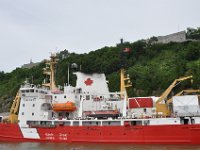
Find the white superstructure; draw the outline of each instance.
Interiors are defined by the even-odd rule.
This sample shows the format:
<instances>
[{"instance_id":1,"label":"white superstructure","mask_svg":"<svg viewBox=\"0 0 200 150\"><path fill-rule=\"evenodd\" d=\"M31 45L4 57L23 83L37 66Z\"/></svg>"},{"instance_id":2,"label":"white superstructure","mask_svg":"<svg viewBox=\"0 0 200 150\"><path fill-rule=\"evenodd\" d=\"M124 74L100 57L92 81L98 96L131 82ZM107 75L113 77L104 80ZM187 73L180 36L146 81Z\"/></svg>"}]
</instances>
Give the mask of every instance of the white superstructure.
<instances>
[{"instance_id":1,"label":"white superstructure","mask_svg":"<svg viewBox=\"0 0 200 150\"><path fill-rule=\"evenodd\" d=\"M51 99L46 99L46 96L50 91L44 88L35 87L35 86L28 84L30 83L25 83L25 85L20 88L20 94L21 100L20 104L18 117L20 121L20 125L24 125L27 124L27 119L32 120L46 120L50 119L52 115L51 104Z\"/></svg>"},{"instance_id":2,"label":"white superstructure","mask_svg":"<svg viewBox=\"0 0 200 150\"><path fill-rule=\"evenodd\" d=\"M58 118L59 119L72 119L80 117L86 117L89 115L95 115L95 113L101 113L97 115L105 115L114 112L118 112L117 116L118 115L122 114L123 108L123 100L120 99L119 93L109 93L107 82L104 74L86 74L79 72L74 73L77 77L77 83L75 87L68 85L64 86L64 90L62 91L59 89L52 91L44 87L39 87L26 83L20 89L20 94L21 100L19 110L18 118L21 126L26 126L28 122L26 121L36 120L40 121L45 120L50 120ZM58 106L62 109L61 107L65 107L65 103L70 103L75 105L76 109L72 111L54 110L53 106Z\"/></svg>"}]
</instances>

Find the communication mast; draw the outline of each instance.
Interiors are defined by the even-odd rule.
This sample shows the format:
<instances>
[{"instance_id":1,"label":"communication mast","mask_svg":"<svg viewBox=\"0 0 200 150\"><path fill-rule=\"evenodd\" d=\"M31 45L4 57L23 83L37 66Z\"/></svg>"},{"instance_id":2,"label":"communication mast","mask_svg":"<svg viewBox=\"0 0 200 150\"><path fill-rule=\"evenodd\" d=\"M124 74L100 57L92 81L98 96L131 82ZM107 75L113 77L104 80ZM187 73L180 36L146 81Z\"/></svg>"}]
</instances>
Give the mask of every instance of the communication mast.
<instances>
[{"instance_id":1,"label":"communication mast","mask_svg":"<svg viewBox=\"0 0 200 150\"><path fill-rule=\"evenodd\" d=\"M51 91L53 91L57 89L55 81L55 71L56 65L58 60L55 53L52 53L50 57L50 60L46 60L46 68L43 68L43 73L49 76L50 82L48 83L44 83L43 86L45 86L49 87Z\"/></svg>"},{"instance_id":2,"label":"communication mast","mask_svg":"<svg viewBox=\"0 0 200 150\"><path fill-rule=\"evenodd\" d=\"M121 39L120 47L121 51L120 54L121 52L120 56L121 54L121 62L120 66L121 64L120 75L120 87L121 99L123 94L121 93L125 93L126 98L128 98L128 95L126 89L127 88L132 86L132 82L130 81L129 74L126 74L125 69L125 58L126 60L125 55L125 53L129 52L131 50L128 48L124 48L123 43L123 39Z\"/></svg>"}]
</instances>

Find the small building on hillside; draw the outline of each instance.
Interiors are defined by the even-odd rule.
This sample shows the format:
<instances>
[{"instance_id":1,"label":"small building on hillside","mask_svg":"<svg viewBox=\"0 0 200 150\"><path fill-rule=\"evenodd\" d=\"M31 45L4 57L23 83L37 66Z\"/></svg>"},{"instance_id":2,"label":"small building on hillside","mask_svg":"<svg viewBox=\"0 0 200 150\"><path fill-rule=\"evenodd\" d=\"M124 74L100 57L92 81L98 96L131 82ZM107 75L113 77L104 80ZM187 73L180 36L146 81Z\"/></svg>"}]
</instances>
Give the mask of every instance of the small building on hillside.
<instances>
[{"instance_id":1,"label":"small building on hillside","mask_svg":"<svg viewBox=\"0 0 200 150\"><path fill-rule=\"evenodd\" d=\"M174 33L169 35L163 36L158 36L157 39L157 43L162 43L177 42L182 42L186 41L186 32L185 31L181 31L181 32Z\"/></svg>"},{"instance_id":2,"label":"small building on hillside","mask_svg":"<svg viewBox=\"0 0 200 150\"><path fill-rule=\"evenodd\" d=\"M30 62L30 63L22 65L21 69L22 68L28 68L29 69L40 64L39 62L37 63L33 63L31 59Z\"/></svg>"}]
</instances>

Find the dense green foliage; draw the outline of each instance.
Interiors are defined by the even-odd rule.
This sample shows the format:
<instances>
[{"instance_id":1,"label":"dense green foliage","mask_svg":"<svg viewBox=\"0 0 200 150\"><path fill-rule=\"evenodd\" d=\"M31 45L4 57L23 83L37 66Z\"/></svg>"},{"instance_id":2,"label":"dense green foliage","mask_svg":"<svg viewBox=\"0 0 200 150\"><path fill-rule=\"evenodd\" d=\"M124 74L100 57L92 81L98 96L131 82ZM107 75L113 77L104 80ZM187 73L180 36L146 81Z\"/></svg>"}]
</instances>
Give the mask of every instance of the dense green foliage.
<instances>
[{"instance_id":1,"label":"dense green foliage","mask_svg":"<svg viewBox=\"0 0 200 150\"><path fill-rule=\"evenodd\" d=\"M151 42L146 42L145 40L141 40L133 43L126 42L123 46L131 48L131 52L126 54L125 67L130 76L133 86L133 87L128 90L129 96L145 96L154 95L159 96L169 85L173 80L182 76L193 75L194 77L194 82L192 85L187 81L177 86L174 92L177 92L182 89L191 88L200 88L200 41L189 41L181 43L156 44ZM105 47L88 53L83 54L69 53L66 49L58 54L59 61L56 70L56 81L58 85L62 85L67 82L67 73L68 67L73 63L78 64L78 68L73 68L76 70L80 70L86 73L101 72L105 73L109 82L110 91L119 91L119 71L120 67L121 49L120 45L113 47ZM39 66L27 69L18 68L9 73L0 72L0 111L4 111L8 109L11 104L12 100L21 84L23 83L26 78L35 84L41 84L45 76L42 73L42 69L45 65L42 62ZM72 73L72 69L70 69L70 84L75 85L75 77Z\"/></svg>"},{"instance_id":2,"label":"dense green foliage","mask_svg":"<svg viewBox=\"0 0 200 150\"><path fill-rule=\"evenodd\" d=\"M200 27L196 28L198 29L191 28L187 28L187 38L190 39L200 40Z\"/></svg>"}]
</instances>

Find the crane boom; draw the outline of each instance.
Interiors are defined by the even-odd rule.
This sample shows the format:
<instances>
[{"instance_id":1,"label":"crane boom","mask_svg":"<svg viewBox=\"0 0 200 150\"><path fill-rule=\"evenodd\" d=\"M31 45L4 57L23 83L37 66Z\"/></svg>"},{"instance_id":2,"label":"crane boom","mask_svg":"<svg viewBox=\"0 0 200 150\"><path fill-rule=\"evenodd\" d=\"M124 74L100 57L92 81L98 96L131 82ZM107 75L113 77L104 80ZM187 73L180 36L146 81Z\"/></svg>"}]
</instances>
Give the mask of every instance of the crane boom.
<instances>
[{"instance_id":1,"label":"crane boom","mask_svg":"<svg viewBox=\"0 0 200 150\"><path fill-rule=\"evenodd\" d=\"M13 103L10 110L9 121L11 123L17 123L18 121L18 114L20 102L21 98L19 92L20 91L18 91L14 100L13 99Z\"/></svg>"},{"instance_id":2,"label":"crane boom","mask_svg":"<svg viewBox=\"0 0 200 150\"><path fill-rule=\"evenodd\" d=\"M180 79L175 79L169 87L164 91L160 97L156 102L156 111L158 115L160 113L164 116L169 116L170 114L170 109L169 111L168 106L166 102L162 103L163 101L167 99L167 97L175 86L179 83L186 80L191 79L192 79L193 76L185 76L187 77L178 78Z\"/></svg>"},{"instance_id":3,"label":"crane boom","mask_svg":"<svg viewBox=\"0 0 200 150\"><path fill-rule=\"evenodd\" d=\"M167 97L172 90L177 84L178 83L179 83L186 80L190 79L194 76L186 76L188 77L184 77L177 79L175 79L171 85L164 91L160 97L156 102L156 104L157 104L163 101L164 100L166 99L164 98L168 98Z\"/></svg>"}]
</instances>

